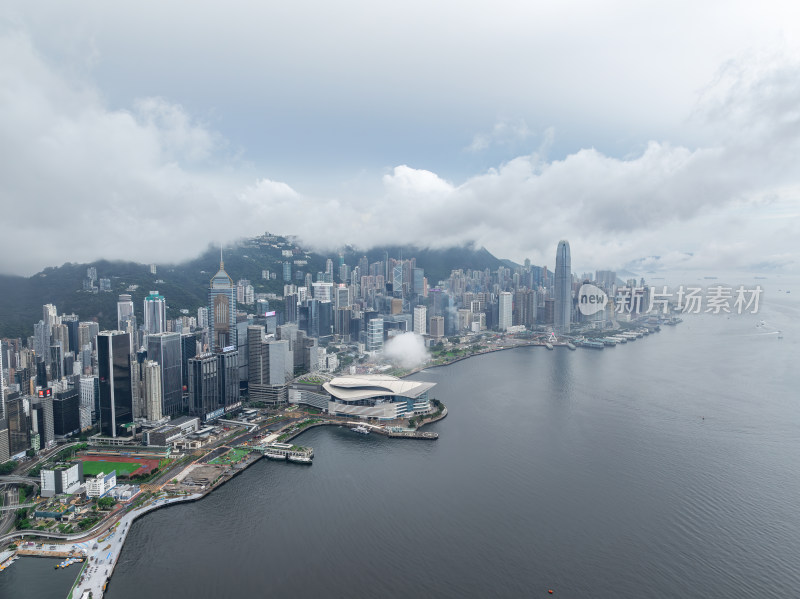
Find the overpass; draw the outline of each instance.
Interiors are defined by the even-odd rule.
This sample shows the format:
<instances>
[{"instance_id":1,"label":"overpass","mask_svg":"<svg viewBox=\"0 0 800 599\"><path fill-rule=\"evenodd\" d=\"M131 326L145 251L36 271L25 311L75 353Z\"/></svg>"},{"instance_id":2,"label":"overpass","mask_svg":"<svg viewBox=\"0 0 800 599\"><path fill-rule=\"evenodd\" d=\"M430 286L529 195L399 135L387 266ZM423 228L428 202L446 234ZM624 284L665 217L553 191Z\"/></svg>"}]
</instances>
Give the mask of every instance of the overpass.
<instances>
[{"instance_id":1,"label":"overpass","mask_svg":"<svg viewBox=\"0 0 800 599\"><path fill-rule=\"evenodd\" d=\"M18 475L4 475L0 477L0 484L6 483L15 484L20 484L33 485L38 488L41 482L39 477L30 477Z\"/></svg>"},{"instance_id":2,"label":"overpass","mask_svg":"<svg viewBox=\"0 0 800 599\"><path fill-rule=\"evenodd\" d=\"M0 507L0 512L6 511L10 511L20 509L25 509L33 507L37 505L36 503L28 503L26 504L18 504Z\"/></svg>"}]
</instances>

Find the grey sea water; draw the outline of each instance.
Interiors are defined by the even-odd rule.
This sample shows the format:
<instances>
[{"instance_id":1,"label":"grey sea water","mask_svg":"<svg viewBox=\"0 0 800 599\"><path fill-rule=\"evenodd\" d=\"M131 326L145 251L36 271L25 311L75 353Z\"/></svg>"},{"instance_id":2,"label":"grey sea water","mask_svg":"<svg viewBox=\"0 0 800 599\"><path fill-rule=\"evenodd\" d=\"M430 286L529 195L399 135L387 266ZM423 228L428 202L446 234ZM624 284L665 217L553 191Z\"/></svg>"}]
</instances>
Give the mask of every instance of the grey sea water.
<instances>
[{"instance_id":1,"label":"grey sea water","mask_svg":"<svg viewBox=\"0 0 800 599\"><path fill-rule=\"evenodd\" d=\"M547 597L550 588L558 598L793 597L800 593L800 392L798 306L778 295L756 315L687 316L684 323L632 343L600 351L530 348L493 353L414 375L438 383L433 394L447 404L451 415L430 428L441 434L436 442L392 440L338 428L312 429L299 439L316 450L313 467L262 461L202 501L156 512L134 523L106 596L112 599L147 597Z\"/></svg>"}]
</instances>

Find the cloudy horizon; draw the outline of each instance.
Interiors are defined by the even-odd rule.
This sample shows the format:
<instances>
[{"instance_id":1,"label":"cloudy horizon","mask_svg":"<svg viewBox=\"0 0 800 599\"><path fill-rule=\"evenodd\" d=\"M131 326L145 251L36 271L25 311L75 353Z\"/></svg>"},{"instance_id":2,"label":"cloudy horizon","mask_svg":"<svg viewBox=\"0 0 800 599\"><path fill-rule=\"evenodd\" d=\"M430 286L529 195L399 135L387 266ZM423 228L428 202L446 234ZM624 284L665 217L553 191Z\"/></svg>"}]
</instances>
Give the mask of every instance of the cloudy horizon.
<instances>
[{"instance_id":1,"label":"cloudy horizon","mask_svg":"<svg viewBox=\"0 0 800 599\"><path fill-rule=\"evenodd\" d=\"M576 2L538 8L524 3L406 3L400 11L351 0L336 5L272 6L144 3L129 7L70 2L45 7L12 1L0 11L0 129L3 139L0 184L4 226L0 242L0 273L28 275L65 262L89 262L100 258L166 263L191 259L209 246L270 232L297 236L308 248L328 252L347 244L365 248L404 244L433 248L474 243L503 258L552 266L558 239L570 240L574 271L615 268L643 259L652 268L713 269L797 272L800 229L800 24L800 10L788 3L672 3L668 5Z\"/></svg>"}]
</instances>

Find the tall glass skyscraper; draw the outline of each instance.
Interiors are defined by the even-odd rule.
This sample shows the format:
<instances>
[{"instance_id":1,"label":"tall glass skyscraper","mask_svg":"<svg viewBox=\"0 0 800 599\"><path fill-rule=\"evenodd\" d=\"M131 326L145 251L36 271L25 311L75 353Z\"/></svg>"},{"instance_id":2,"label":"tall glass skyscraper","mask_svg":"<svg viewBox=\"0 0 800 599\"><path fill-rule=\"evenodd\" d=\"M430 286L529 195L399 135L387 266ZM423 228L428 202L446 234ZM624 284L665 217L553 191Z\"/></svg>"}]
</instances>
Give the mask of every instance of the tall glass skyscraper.
<instances>
[{"instance_id":1,"label":"tall glass skyscraper","mask_svg":"<svg viewBox=\"0 0 800 599\"><path fill-rule=\"evenodd\" d=\"M163 415L176 416L182 411L182 367L181 334L176 332L167 332L147 336L147 359L156 361L160 365L162 406L161 411Z\"/></svg>"},{"instance_id":2,"label":"tall glass skyscraper","mask_svg":"<svg viewBox=\"0 0 800 599\"><path fill-rule=\"evenodd\" d=\"M210 344L213 351L237 345L236 314L236 288L232 280L224 269L224 263L221 258L219 271L211 279L208 298Z\"/></svg>"},{"instance_id":3,"label":"tall glass skyscraper","mask_svg":"<svg viewBox=\"0 0 800 599\"><path fill-rule=\"evenodd\" d=\"M554 308L554 329L556 333L567 334L570 332L570 328L572 307L572 287L571 264L570 247L568 241L562 240L558 242L555 271Z\"/></svg>"},{"instance_id":4,"label":"tall glass skyscraper","mask_svg":"<svg viewBox=\"0 0 800 599\"><path fill-rule=\"evenodd\" d=\"M156 291L151 291L149 295L144 298L144 329L146 334L154 334L161 333L166 331L166 325L165 298Z\"/></svg>"},{"instance_id":5,"label":"tall glass skyscraper","mask_svg":"<svg viewBox=\"0 0 800 599\"><path fill-rule=\"evenodd\" d=\"M109 437L115 437L126 432L122 425L133 423L133 400L130 367L130 339L128 334L121 331L101 331L97 337L97 356L98 364L100 421L102 435Z\"/></svg>"}]
</instances>

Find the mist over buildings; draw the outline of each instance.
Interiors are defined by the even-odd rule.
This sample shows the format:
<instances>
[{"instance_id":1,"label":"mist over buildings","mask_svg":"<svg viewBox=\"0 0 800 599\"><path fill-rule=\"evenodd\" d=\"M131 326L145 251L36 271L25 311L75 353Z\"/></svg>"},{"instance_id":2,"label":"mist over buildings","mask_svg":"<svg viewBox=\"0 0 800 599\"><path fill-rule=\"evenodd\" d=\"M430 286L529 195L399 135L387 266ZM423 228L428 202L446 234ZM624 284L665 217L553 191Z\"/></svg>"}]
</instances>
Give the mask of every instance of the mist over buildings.
<instances>
[{"instance_id":1,"label":"mist over buildings","mask_svg":"<svg viewBox=\"0 0 800 599\"><path fill-rule=\"evenodd\" d=\"M391 337L385 344L383 352L385 358L397 366L407 369L415 368L424 364L430 359L430 355L424 344L423 338L419 334L412 332L407 332L402 334Z\"/></svg>"}]
</instances>

